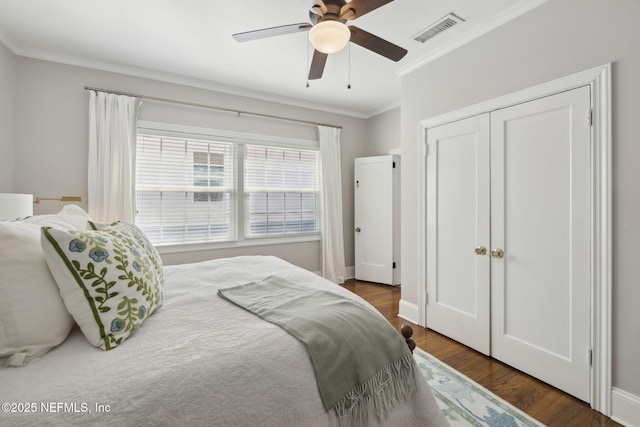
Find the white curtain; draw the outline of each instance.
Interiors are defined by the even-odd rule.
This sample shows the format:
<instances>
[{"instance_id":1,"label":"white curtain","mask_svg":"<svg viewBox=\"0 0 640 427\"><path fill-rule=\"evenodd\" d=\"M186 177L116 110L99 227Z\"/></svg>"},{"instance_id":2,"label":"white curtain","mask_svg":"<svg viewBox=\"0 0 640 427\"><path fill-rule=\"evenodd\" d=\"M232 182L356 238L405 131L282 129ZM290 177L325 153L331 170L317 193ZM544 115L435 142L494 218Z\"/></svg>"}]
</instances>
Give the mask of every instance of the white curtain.
<instances>
[{"instance_id":1,"label":"white curtain","mask_svg":"<svg viewBox=\"0 0 640 427\"><path fill-rule=\"evenodd\" d=\"M94 220L109 222L117 220L134 221L135 215L135 151L137 110L140 104L137 98L121 95L109 94L102 92L90 91L89 116L89 149L88 172L88 212Z\"/></svg>"},{"instance_id":2,"label":"white curtain","mask_svg":"<svg viewBox=\"0 0 640 427\"><path fill-rule=\"evenodd\" d=\"M346 274L345 270L343 226L341 169L340 154L340 129L330 127L318 126L321 161L322 181L322 273L323 277L335 283L344 283Z\"/></svg>"}]
</instances>

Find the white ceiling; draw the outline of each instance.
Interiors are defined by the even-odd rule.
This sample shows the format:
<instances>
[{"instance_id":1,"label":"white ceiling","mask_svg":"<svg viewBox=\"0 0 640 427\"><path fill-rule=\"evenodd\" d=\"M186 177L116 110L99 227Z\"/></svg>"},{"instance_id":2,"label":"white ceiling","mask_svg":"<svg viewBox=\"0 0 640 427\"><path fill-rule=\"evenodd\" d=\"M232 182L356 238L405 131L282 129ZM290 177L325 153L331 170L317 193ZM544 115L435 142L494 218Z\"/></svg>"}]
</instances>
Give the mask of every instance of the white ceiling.
<instances>
[{"instance_id":1,"label":"white ceiling","mask_svg":"<svg viewBox=\"0 0 640 427\"><path fill-rule=\"evenodd\" d=\"M312 82L306 87L308 40L306 32L241 43L230 37L233 33L309 21L307 0L0 0L0 40L17 55L130 74L347 114L359 117L369 117L400 104L401 75L537 6L547 0L396 0L356 20L352 24L405 48L409 52L400 62L396 63L354 44L340 52L329 56L323 78ZM412 40L413 36L450 12L466 20L423 44Z\"/></svg>"}]
</instances>

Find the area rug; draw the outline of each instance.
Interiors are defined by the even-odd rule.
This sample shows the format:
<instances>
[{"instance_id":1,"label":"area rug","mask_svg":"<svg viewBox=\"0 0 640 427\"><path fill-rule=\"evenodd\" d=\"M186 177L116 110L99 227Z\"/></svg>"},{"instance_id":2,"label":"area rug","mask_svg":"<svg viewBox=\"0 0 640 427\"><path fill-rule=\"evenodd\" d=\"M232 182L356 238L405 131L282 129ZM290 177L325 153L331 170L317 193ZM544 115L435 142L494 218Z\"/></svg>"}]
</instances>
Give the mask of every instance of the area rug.
<instances>
[{"instance_id":1,"label":"area rug","mask_svg":"<svg viewBox=\"0 0 640 427\"><path fill-rule=\"evenodd\" d=\"M431 387L437 402L452 427L466 426L515 427L526 426L545 427L542 424L444 363L417 347L414 351L414 357L422 373Z\"/></svg>"}]
</instances>

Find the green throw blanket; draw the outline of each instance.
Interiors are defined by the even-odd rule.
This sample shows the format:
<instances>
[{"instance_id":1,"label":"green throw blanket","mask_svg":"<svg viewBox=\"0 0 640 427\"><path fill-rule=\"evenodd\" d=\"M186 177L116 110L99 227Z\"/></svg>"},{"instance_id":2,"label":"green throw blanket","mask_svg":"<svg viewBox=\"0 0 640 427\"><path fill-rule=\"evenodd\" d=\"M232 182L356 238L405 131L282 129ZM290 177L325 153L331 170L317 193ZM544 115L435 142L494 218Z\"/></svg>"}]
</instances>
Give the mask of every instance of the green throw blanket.
<instances>
[{"instance_id":1,"label":"green throw blanket","mask_svg":"<svg viewBox=\"0 0 640 427\"><path fill-rule=\"evenodd\" d=\"M415 363L410 351L399 333L381 316L359 303L333 292L296 285L280 277L271 276L261 281L219 290L218 295L266 320L279 326L303 343L307 347L317 381L319 392L326 410L334 409L339 417L340 425L351 426L367 425L367 420L373 415L382 420L398 402L410 396L415 391Z\"/></svg>"}]
</instances>

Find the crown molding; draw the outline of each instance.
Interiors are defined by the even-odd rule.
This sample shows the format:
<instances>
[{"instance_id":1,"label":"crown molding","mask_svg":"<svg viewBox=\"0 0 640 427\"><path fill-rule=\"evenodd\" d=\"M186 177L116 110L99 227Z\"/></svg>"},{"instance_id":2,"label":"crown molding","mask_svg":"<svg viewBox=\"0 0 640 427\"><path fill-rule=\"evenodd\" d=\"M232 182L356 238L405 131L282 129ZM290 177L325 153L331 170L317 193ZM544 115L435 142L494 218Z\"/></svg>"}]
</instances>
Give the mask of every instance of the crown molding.
<instances>
[{"instance_id":1,"label":"crown molding","mask_svg":"<svg viewBox=\"0 0 640 427\"><path fill-rule=\"evenodd\" d=\"M282 96L253 89L229 85L209 80L194 78L171 73L92 60L72 56L68 56L39 50L21 48L8 41L6 37L0 33L0 42L4 43L15 55L31 59L40 60L73 66L126 75L207 90L264 101L282 104L364 119L371 117L371 115L355 110L342 108L338 106L307 101L297 98Z\"/></svg>"},{"instance_id":2,"label":"crown molding","mask_svg":"<svg viewBox=\"0 0 640 427\"><path fill-rule=\"evenodd\" d=\"M371 118L376 116L382 114L399 107L401 106L401 101L399 98L398 100L394 102L381 107L370 112L368 116L365 118Z\"/></svg>"}]
</instances>

